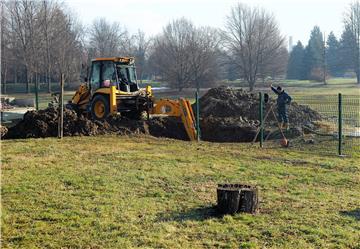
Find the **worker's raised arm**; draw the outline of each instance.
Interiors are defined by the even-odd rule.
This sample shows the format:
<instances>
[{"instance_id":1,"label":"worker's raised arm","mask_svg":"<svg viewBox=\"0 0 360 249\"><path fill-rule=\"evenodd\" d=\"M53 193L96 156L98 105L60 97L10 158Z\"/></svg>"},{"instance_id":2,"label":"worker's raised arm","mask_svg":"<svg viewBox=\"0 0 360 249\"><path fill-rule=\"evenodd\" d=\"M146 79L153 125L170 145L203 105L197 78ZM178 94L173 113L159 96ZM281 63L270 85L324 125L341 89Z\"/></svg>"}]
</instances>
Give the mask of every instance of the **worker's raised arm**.
<instances>
[{"instance_id":1,"label":"worker's raised arm","mask_svg":"<svg viewBox=\"0 0 360 249\"><path fill-rule=\"evenodd\" d=\"M272 91L276 94L279 95L279 93L276 88L271 85L272 86L270 86Z\"/></svg>"}]
</instances>

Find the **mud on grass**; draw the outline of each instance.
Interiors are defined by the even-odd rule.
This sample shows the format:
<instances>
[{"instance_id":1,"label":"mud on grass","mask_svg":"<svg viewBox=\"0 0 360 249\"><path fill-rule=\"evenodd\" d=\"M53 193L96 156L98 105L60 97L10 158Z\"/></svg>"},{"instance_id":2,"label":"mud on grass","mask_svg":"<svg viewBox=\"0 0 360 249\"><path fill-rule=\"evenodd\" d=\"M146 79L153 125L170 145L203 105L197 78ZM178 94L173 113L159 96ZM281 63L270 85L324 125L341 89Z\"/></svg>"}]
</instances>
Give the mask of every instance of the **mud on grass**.
<instances>
[{"instance_id":1,"label":"mud on grass","mask_svg":"<svg viewBox=\"0 0 360 249\"><path fill-rule=\"evenodd\" d=\"M192 143L174 140L139 137L98 136L94 137L66 137L61 141L55 138L2 141L2 219L2 248L188 248L294 248L358 248L360 243L359 232L360 226L358 217L359 209L358 194L360 190L360 178L359 153L350 158L326 157L276 148L260 150L247 144ZM216 202L216 184L223 182L243 182L256 185L260 188L260 213L256 215L241 214L221 217L213 216L213 207Z\"/></svg>"}]
</instances>

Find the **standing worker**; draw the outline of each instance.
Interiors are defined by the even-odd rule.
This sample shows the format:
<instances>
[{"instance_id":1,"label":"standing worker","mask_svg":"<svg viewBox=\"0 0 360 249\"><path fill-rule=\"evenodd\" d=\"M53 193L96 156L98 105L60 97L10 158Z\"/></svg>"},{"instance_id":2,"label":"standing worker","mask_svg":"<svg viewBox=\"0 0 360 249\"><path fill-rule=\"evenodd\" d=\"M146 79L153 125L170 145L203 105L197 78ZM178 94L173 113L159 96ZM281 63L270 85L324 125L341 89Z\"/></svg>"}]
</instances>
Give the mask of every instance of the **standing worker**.
<instances>
[{"instance_id":1,"label":"standing worker","mask_svg":"<svg viewBox=\"0 0 360 249\"><path fill-rule=\"evenodd\" d=\"M287 130L289 129L289 122L287 112L287 105L289 105L292 99L282 88L283 87L278 86L275 88L271 83L271 88L274 93L278 95L277 100L277 101L278 120L280 128L283 128Z\"/></svg>"}]
</instances>

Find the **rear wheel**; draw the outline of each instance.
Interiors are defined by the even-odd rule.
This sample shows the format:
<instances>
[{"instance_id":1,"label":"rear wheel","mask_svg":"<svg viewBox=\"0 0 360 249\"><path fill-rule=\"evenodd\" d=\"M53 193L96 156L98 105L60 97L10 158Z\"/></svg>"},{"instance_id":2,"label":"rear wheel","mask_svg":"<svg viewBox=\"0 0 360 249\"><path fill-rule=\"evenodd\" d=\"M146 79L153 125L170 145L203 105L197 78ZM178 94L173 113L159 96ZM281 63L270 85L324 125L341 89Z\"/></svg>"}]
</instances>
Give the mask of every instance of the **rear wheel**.
<instances>
[{"instance_id":1,"label":"rear wheel","mask_svg":"<svg viewBox=\"0 0 360 249\"><path fill-rule=\"evenodd\" d=\"M94 119L101 120L105 119L109 114L110 110L109 107L109 103L108 98L102 95L96 95L92 101L91 106L91 114Z\"/></svg>"}]
</instances>

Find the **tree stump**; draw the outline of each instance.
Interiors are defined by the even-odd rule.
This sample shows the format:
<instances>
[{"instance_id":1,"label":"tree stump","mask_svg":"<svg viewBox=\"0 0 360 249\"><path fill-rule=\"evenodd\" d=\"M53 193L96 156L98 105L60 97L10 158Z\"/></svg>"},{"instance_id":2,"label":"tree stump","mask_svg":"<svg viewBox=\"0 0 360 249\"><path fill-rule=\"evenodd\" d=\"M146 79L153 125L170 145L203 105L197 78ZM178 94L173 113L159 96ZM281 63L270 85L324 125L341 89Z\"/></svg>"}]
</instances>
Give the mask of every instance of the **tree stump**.
<instances>
[{"instance_id":1,"label":"tree stump","mask_svg":"<svg viewBox=\"0 0 360 249\"><path fill-rule=\"evenodd\" d=\"M218 203L217 210L222 214L234 214L239 212L254 213L256 212L258 204L258 191L256 187L248 185L242 184L218 184L217 193L217 199Z\"/></svg>"}]
</instances>

